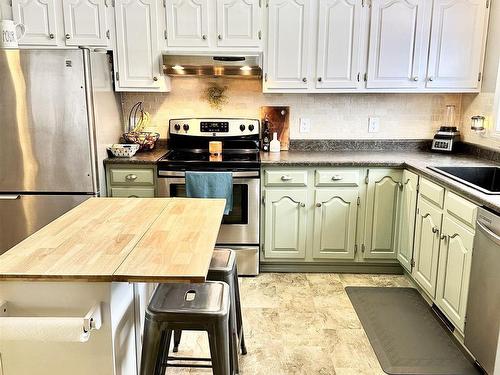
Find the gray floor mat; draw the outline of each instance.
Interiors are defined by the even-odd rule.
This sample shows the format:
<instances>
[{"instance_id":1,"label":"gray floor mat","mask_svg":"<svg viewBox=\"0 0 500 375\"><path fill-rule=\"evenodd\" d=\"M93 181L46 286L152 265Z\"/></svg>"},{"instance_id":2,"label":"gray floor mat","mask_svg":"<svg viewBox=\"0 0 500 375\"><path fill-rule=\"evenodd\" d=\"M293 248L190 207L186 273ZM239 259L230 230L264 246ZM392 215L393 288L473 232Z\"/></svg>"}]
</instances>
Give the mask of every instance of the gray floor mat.
<instances>
[{"instance_id":1,"label":"gray floor mat","mask_svg":"<svg viewBox=\"0 0 500 375\"><path fill-rule=\"evenodd\" d=\"M429 374L450 375L475 375L480 373L469 361L461 351L422 297L416 289L410 288L364 287L345 287L346 291L353 305L380 363L383 370L389 374L400 374L425 375Z\"/></svg>"}]
</instances>

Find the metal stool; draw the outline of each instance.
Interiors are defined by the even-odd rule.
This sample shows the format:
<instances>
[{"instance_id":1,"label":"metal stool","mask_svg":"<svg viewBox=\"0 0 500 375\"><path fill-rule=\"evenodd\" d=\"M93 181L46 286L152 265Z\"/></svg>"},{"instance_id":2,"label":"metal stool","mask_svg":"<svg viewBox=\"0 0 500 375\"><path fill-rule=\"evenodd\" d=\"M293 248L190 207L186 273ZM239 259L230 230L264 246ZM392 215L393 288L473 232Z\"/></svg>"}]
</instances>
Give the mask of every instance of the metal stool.
<instances>
[{"instance_id":1,"label":"metal stool","mask_svg":"<svg viewBox=\"0 0 500 375\"><path fill-rule=\"evenodd\" d=\"M241 307L235 250L228 249L214 249L207 277L207 280L216 281L223 281L229 285L231 298L231 305L229 321L229 325L231 333L231 351L232 349L231 367L232 373L239 373L238 354L238 346L241 350L241 353L245 355L247 351L244 338ZM182 331L177 329L174 333L174 346L173 351L177 353Z\"/></svg>"},{"instance_id":2,"label":"metal stool","mask_svg":"<svg viewBox=\"0 0 500 375\"><path fill-rule=\"evenodd\" d=\"M177 283L160 284L157 288L146 311L140 375L162 375L165 367L196 367L213 368L213 375L230 375L230 336L229 331L230 289L225 282L209 282L197 284ZM206 331L208 335L211 354L211 365L186 365L169 362L176 361L210 361L208 358L169 357L169 348L173 330L185 330Z\"/></svg>"}]
</instances>

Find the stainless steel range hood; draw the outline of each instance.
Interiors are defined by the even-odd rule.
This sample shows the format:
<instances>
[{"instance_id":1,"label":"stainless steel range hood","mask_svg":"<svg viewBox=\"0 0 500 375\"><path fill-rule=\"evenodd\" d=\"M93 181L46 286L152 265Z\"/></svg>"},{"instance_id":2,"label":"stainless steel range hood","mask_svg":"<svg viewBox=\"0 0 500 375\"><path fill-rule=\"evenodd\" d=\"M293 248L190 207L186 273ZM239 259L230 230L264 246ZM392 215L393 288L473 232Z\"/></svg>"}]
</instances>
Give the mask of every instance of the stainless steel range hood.
<instances>
[{"instance_id":1,"label":"stainless steel range hood","mask_svg":"<svg viewBox=\"0 0 500 375\"><path fill-rule=\"evenodd\" d=\"M215 55L189 54L183 54L178 53L174 54L163 54L163 65L164 73L171 76L188 76L211 77L260 78L262 75L262 69L261 64L262 58L261 54L219 54Z\"/></svg>"}]
</instances>

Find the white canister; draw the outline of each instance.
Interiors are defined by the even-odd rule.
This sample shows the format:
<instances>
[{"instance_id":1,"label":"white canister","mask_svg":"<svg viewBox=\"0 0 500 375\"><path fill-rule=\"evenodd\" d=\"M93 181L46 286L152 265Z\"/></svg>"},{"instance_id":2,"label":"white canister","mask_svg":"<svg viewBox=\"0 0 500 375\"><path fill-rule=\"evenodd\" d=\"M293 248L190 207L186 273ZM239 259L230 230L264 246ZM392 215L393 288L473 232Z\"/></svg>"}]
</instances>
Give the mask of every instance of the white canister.
<instances>
[{"instance_id":1,"label":"white canister","mask_svg":"<svg viewBox=\"0 0 500 375\"><path fill-rule=\"evenodd\" d=\"M280 142L277 137L277 133L275 132L274 131L272 140L270 143L270 152L280 152L280 148L281 148Z\"/></svg>"},{"instance_id":2,"label":"white canister","mask_svg":"<svg viewBox=\"0 0 500 375\"><path fill-rule=\"evenodd\" d=\"M24 35L26 30L24 24L17 24L11 20L0 20L0 48L18 48L18 42Z\"/></svg>"}]
</instances>

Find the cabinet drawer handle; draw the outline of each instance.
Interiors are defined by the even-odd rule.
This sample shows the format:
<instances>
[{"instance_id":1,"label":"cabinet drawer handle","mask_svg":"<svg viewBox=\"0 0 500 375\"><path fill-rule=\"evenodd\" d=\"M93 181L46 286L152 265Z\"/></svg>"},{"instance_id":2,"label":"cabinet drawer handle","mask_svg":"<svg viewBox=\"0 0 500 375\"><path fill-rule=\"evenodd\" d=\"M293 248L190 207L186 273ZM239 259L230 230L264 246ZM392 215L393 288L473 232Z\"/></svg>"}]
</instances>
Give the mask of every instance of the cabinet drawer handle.
<instances>
[{"instance_id":1,"label":"cabinet drawer handle","mask_svg":"<svg viewBox=\"0 0 500 375\"><path fill-rule=\"evenodd\" d=\"M322 206L322 203L318 202L317 204L316 202L316 207L318 207L318 208Z\"/></svg>"},{"instance_id":2,"label":"cabinet drawer handle","mask_svg":"<svg viewBox=\"0 0 500 375\"><path fill-rule=\"evenodd\" d=\"M52 33L50 33L49 36L50 39L54 39L55 37L56 36Z\"/></svg>"},{"instance_id":3,"label":"cabinet drawer handle","mask_svg":"<svg viewBox=\"0 0 500 375\"><path fill-rule=\"evenodd\" d=\"M128 198L139 198L139 196L135 195L132 195L128 196Z\"/></svg>"},{"instance_id":4,"label":"cabinet drawer handle","mask_svg":"<svg viewBox=\"0 0 500 375\"><path fill-rule=\"evenodd\" d=\"M433 227L432 229L432 233L435 233L433 234L439 233L439 229L437 227Z\"/></svg>"},{"instance_id":5,"label":"cabinet drawer handle","mask_svg":"<svg viewBox=\"0 0 500 375\"><path fill-rule=\"evenodd\" d=\"M339 181L343 179L343 177L339 175L333 175L331 179L333 181Z\"/></svg>"},{"instance_id":6,"label":"cabinet drawer handle","mask_svg":"<svg viewBox=\"0 0 500 375\"><path fill-rule=\"evenodd\" d=\"M130 174L126 176L126 180L129 181L133 181L137 179L137 175L133 174Z\"/></svg>"},{"instance_id":7,"label":"cabinet drawer handle","mask_svg":"<svg viewBox=\"0 0 500 375\"><path fill-rule=\"evenodd\" d=\"M301 207L305 207L306 206L305 203L301 202L300 205Z\"/></svg>"},{"instance_id":8,"label":"cabinet drawer handle","mask_svg":"<svg viewBox=\"0 0 500 375\"><path fill-rule=\"evenodd\" d=\"M282 181L289 181L293 179L293 178L287 175L283 175L281 178Z\"/></svg>"}]
</instances>

